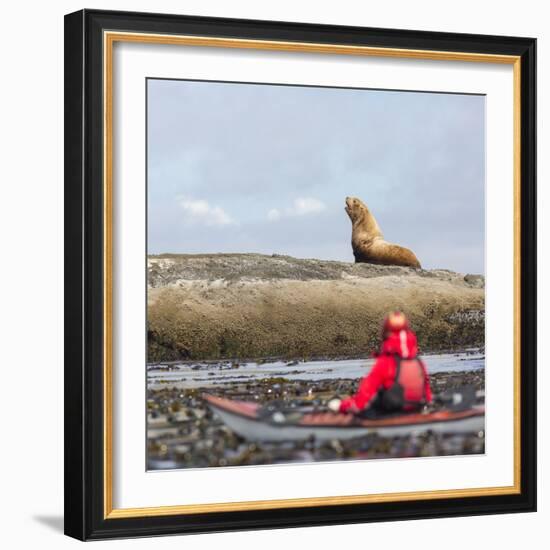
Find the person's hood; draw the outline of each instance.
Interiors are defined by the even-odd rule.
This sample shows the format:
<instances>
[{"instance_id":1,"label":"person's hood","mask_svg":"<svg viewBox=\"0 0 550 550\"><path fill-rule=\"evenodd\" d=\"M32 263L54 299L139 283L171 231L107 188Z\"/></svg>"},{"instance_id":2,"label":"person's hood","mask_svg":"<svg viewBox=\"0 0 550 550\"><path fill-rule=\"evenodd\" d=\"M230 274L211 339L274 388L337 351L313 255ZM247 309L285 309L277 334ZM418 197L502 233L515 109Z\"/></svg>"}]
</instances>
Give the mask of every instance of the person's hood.
<instances>
[{"instance_id":1,"label":"person's hood","mask_svg":"<svg viewBox=\"0 0 550 550\"><path fill-rule=\"evenodd\" d=\"M416 335L410 330L400 330L402 331L392 332L383 342L381 348L381 354L389 354L393 355L396 354L403 358L412 358L417 356L418 352L418 348Z\"/></svg>"}]
</instances>

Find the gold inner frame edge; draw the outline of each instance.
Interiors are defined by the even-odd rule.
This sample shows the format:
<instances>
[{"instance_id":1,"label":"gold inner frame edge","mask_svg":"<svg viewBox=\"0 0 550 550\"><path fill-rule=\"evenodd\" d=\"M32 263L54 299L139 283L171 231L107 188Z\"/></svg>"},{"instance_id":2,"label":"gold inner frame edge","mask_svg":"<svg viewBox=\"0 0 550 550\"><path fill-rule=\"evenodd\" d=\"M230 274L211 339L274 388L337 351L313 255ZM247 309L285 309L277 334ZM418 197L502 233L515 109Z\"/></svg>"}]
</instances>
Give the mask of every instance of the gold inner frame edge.
<instances>
[{"instance_id":1,"label":"gold inner frame edge","mask_svg":"<svg viewBox=\"0 0 550 550\"><path fill-rule=\"evenodd\" d=\"M104 519L164 516L221 512L359 504L519 494L521 490L521 474L520 388L521 380L520 362L521 340L520 325L521 313L520 276L521 258L520 241L521 211L520 207L521 169L521 61L519 56L508 55L343 45L193 36L103 31L103 63L104 173L103 181L104 201L104 358L103 381L104 399ZM115 42L126 42L155 44L231 48L398 58L508 64L513 65L514 175L514 340L514 400L513 404L514 462L514 483L510 486L336 496L230 502L113 509L112 384L112 336L113 232L113 153L112 146L113 124L113 47Z\"/></svg>"}]
</instances>

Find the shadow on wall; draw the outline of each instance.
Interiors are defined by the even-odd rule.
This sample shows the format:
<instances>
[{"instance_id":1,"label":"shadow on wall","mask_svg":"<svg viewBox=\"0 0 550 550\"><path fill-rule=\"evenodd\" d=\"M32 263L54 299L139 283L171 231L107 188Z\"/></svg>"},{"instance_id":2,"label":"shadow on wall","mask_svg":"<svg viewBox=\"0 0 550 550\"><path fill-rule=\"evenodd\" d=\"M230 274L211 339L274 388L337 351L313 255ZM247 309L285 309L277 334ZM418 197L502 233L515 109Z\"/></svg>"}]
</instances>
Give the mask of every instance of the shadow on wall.
<instances>
[{"instance_id":1,"label":"shadow on wall","mask_svg":"<svg viewBox=\"0 0 550 550\"><path fill-rule=\"evenodd\" d=\"M33 516L33 519L37 522L47 527L56 532L63 533L64 531L64 520L63 516L43 516L37 515L39 516Z\"/></svg>"}]
</instances>

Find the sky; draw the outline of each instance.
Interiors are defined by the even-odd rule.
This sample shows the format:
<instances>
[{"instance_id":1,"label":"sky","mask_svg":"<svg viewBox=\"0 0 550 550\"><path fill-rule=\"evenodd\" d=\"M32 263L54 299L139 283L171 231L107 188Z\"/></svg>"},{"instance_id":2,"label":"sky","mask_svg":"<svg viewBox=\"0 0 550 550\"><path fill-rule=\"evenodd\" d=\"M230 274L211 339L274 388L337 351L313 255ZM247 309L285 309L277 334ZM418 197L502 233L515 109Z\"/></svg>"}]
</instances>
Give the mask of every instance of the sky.
<instances>
[{"instance_id":1,"label":"sky","mask_svg":"<svg viewBox=\"0 0 550 550\"><path fill-rule=\"evenodd\" d=\"M466 273L484 273L485 179L485 96L375 90L148 79L147 120L148 253L191 253L252 252L354 262L351 246L351 223L344 209L346 196L358 196L373 212L386 240L413 249L425 269L440 268Z\"/></svg>"}]
</instances>

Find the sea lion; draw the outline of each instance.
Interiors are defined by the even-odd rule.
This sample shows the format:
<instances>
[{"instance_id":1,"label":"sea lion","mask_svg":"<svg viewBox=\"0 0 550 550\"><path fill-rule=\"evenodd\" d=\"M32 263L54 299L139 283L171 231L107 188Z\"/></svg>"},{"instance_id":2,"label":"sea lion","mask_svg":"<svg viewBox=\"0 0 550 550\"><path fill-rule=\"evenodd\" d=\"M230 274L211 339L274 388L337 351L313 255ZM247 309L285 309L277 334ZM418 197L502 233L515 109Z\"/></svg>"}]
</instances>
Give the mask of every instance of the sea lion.
<instances>
[{"instance_id":1,"label":"sea lion","mask_svg":"<svg viewBox=\"0 0 550 550\"><path fill-rule=\"evenodd\" d=\"M421 264L414 253L407 248L386 242L375 218L368 208L360 199L353 197L347 197L345 209L352 223L352 247L356 263L368 263L388 265L406 266L420 268Z\"/></svg>"}]
</instances>

